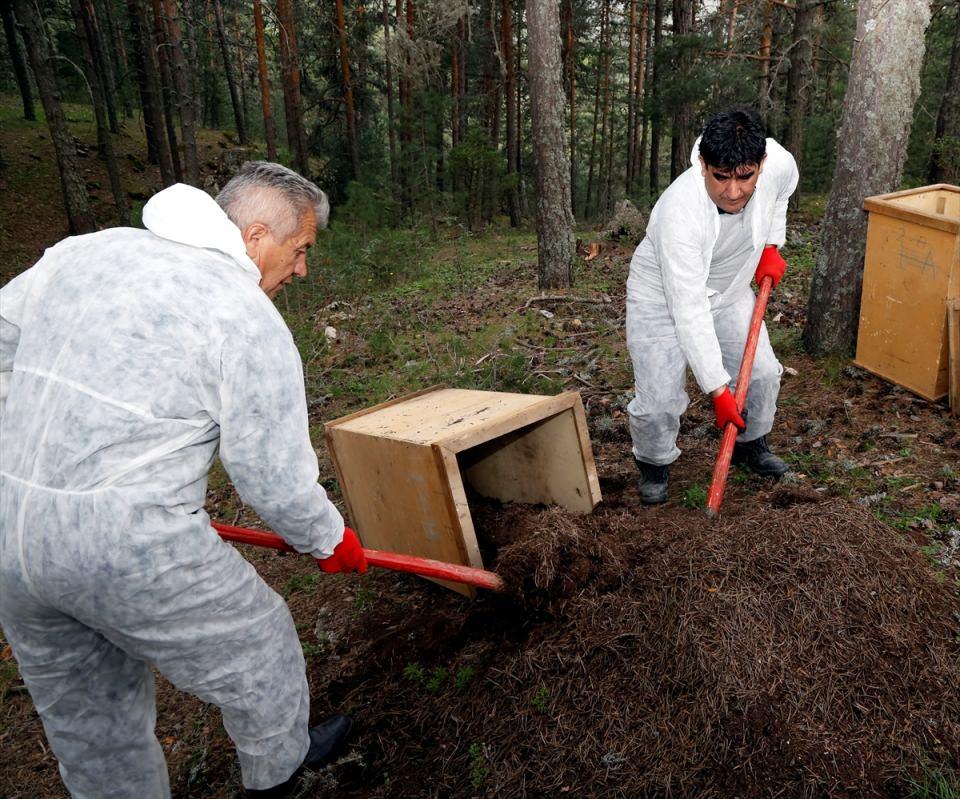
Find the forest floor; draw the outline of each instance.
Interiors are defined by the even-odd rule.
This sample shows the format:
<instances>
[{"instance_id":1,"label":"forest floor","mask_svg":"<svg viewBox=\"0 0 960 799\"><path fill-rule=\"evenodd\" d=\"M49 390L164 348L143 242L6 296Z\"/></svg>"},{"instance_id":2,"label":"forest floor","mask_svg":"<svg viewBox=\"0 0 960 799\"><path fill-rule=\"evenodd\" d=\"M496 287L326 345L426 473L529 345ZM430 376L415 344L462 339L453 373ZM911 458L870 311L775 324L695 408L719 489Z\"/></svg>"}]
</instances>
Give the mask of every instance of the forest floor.
<instances>
[{"instance_id":1,"label":"forest floor","mask_svg":"<svg viewBox=\"0 0 960 799\"><path fill-rule=\"evenodd\" d=\"M476 235L447 220L406 232L372 229L343 219L320 237L310 277L278 299L303 354L313 435L325 488L341 507L342 498L323 440L322 423L432 384L546 395L576 389L586 410L603 500L591 516L472 498L471 509L485 563L506 579L506 592L471 600L414 577L372 569L364 576L321 574L309 559L245 547L242 551L289 604L301 634L316 718L346 712L356 721L354 741L338 763L304 781L299 795L309 797L398 797L881 796L958 797L960 790L960 428L944 404L925 401L841 359L812 360L799 343L822 209L815 198L789 220L788 274L768 305L767 324L785 373L771 446L791 463L793 474L777 484L733 471L719 521L707 522L702 510L719 442L710 407L692 385L679 443L684 453L671 470L670 502L652 509L639 504L625 413L633 382L624 339L624 287L632 246L584 229L581 238L602 244L598 258L578 261L577 288L543 300L536 289L536 236L498 224ZM0 228L5 254L0 283L5 283L66 233L52 153L44 126L18 121L9 100L0 103ZM224 799L242 795L235 756L216 709L178 691L158 677L158 737L166 752L174 796ZM7 646L0 644L0 799L66 796L38 718ZM207 509L213 519L259 527L218 468L211 477ZM135 132L121 137L126 184L141 201L156 188L156 171L141 164L142 138ZM109 187L96 159L90 119L73 109L76 136L87 145L88 180L100 186L99 218L108 219ZM232 145L211 132L203 138L208 163Z\"/></svg>"}]
</instances>

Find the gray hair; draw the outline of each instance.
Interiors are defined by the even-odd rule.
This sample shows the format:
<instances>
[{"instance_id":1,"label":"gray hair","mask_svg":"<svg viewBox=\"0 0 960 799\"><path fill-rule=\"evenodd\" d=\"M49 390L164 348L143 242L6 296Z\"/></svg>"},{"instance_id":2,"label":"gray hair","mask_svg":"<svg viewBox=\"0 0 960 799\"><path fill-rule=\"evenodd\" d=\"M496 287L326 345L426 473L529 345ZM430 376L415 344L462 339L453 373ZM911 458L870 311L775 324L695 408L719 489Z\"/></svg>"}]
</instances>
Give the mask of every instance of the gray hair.
<instances>
[{"instance_id":1,"label":"gray hair","mask_svg":"<svg viewBox=\"0 0 960 799\"><path fill-rule=\"evenodd\" d=\"M242 165L235 176L227 183L216 197L216 201L230 219L242 231L255 222L259 222L270 227L278 241L284 241L296 232L307 208L313 207L318 228L326 228L329 215L329 202L325 193L309 180L280 164L264 161L248 161Z\"/></svg>"}]
</instances>

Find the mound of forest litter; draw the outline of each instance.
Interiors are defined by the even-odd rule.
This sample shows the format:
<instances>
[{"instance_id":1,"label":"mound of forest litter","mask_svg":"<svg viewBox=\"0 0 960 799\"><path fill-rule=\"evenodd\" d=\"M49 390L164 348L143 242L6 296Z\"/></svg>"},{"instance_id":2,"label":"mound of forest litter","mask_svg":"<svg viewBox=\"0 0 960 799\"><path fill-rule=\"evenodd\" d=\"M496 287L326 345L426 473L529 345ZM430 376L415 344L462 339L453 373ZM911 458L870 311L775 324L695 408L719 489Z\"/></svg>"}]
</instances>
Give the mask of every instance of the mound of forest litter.
<instances>
[{"instance_id":1,"label":"mound of forest litter","mask_svg":"<svg viewBox=\"0 0 960 799\"><path fill-rule=\"evenodd\" d=\"M352 755L312 785L309 795L382 797L569 796L896 796L930 768L960 770L960 602L917 551L862 507L840 500L767 506L711 524L697 511L635 514L626 508L601 508L591 517L517 506L473 513L479 536L509 588L505 595L486 594L456 610L438 593L436 607L422 606L416 618L378 619L386 632L363 658L345 656L329 698L354 716L359 734Z\"/></svg>"}]
</instances>

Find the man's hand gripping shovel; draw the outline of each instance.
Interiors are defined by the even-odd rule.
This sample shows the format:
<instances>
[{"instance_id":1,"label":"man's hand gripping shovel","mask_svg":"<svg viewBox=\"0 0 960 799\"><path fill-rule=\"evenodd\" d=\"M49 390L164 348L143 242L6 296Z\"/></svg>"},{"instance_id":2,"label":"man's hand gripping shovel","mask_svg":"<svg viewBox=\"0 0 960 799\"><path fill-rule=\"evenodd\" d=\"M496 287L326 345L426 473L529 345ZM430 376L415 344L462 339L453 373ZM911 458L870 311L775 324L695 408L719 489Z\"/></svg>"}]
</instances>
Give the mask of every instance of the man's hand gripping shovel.
<instances>
[{"instance_id":1,"label":"man's hand gripping shovel","mask_svg":"<svg viewBox=\"0 0 960 799\"><path fill-rule=\"evenodd\" d=\"M773 284L772 277L766 276L761 280L738 376L735 397L738 412L743 412L763 319ZM728 476L735 440L738 433L737 428L732 422L728 422L722 434L722 440L709 491L706 512L710 518L717 518L722 501Z\"/></svg>"},{"instance_id":2,"label":"man's hand gripping shovel","mask_svg":"<svg viewBox=\"0 0 960 799\"><path fill-rule=\"evenodd\" d=\"M369 565L456 582L500 592L503 588L503 582L499 576L492 572L481 569L429 559L364 548L364 554ZM285 540L273 533L232 526L215 522L211 524L224 540L280 550L288 552L296 552Z\"/></svg>"}]
</instances>

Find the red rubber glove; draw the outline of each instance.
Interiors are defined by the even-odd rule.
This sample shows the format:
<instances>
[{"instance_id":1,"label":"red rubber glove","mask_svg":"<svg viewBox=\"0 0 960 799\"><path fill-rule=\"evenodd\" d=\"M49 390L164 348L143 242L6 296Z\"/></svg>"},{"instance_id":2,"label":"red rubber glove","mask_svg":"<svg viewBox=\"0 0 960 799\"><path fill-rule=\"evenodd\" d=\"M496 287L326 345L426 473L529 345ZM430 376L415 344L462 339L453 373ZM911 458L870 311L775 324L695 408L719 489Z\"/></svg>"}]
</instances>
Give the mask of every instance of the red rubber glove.
<instances>
[{"instance_id":1,"label":"red rubber glove","mask_svg":"<svg viewBox=\"0 0 960 799\"><path fill-rule=\"evenodd\" d=\"M719 396L711 397L713 403L716 416L716 424L722 431L728 422L732 422L741 432L745 429L746 425L744 420L738 411L736 405L736 401L734 396L727 386Z\"/></svg>"},{"instance_id":2,"label":"red rubber glove","mask_svg":"<svg viewBox=\"0 0 960 799\"><path fill-rule=\"evenodd\" d=\"M354 531L350 527L345 527L342 541L335 548L333 554L326 558L317 560L319 568L326 573L351 572L365 573L368 567L367 561L361 545Z\"/></svg>"},{"instance_id":3,"label":"red rubber glove","mask_svg":"<svg viewBox=\"0 0 960 799\"><path fill-rule=\"evenodd\" d=\"M771 277L773 286L775 289L785 273L787 267L786 263L779 253L778 248L774 245L766 245L763 251L755 273L755 280L758 286L763 278L767 276Z\"/></svg>"}]
</instances>

